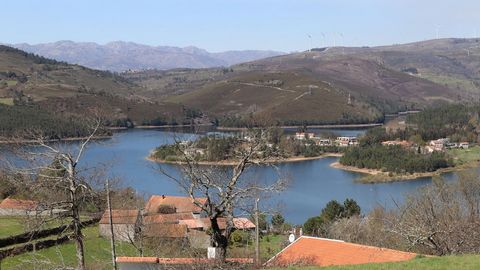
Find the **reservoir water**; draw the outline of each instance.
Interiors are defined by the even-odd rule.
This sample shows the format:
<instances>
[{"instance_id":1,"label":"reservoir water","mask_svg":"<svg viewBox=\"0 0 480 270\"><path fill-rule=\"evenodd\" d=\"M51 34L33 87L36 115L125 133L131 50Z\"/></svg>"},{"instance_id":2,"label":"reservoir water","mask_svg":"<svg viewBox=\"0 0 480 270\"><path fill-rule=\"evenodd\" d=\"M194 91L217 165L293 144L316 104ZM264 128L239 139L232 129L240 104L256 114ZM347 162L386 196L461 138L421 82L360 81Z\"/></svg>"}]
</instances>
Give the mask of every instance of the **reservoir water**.
<instances>
[{"instance_id":1,"label":"reservoir water","mask_svg":"<svg viewBox=\"0 0 480 270\"><path fill-rule=\"evenodd\" d=\"M394 201L400 202L405 194L411 192L424 185L430 183L431 179L427 178L410 181L374 184L366 184L356 183L355 180L360 174L332 168L329 165L338 159L333 157L316 160L280 164L279 169L290 176L290 182L286 190L271 199L279 203L281 211L289 223L302 224L307 218L318 214L328 201L335 199L341 202L347 198L353 198L358 202L364 213L377 206L394 207ZM108 174L121 178L124 186L130 186L136 189L141 194L148 195L152 194L183 195L174 182L158 172L156 163L146 160L150 151L159 145L172 142L174 133L164 130L147 130L135 129L126 131L115 133L112 139L94 143L89 146L82 161L82 166L98 166L98 164L104 164ZM257 167L252 170L256 177L267 179L273 178L273 172L271 168L265 167ZM347 136L352 136L365 132L361 130L330 130L340 135ZM196 135L185 133L175 133L176 135L188 139ZM166 170L176 171L175 167L170 165L163 165ZM455 176L447 175L448 179Z\"/></svg>"}]
</instances>

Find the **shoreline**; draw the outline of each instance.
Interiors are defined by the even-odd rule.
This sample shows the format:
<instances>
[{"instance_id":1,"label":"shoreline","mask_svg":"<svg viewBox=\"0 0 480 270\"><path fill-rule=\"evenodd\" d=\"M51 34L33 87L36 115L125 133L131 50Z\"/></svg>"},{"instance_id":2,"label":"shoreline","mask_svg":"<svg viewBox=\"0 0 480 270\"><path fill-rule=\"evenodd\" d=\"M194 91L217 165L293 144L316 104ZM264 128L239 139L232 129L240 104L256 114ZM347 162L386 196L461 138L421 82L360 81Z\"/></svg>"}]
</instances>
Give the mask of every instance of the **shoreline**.
<instances>
[{"instance_id":1,"label":"shoreline","mask_svg":"<svg viewBox=\"0 0 480 270\"><path fill-rule=\"evenodd\" d=\"M339 161L332 163L331 162L330 167L346 171L360 173L365 175L356 180L357 182L367 184L383 183L405 181L412 181L423 178L439 176L445 173L457 171L474 167L479 164L477 162L464 164L446 168L442 168L432 172L428 172L408 174L400 174L385 172L375 169L359 168L352 166L348 166L340 164Z\"/></svg>"},{"instance_id":2,"label":"shoreline","mask_svg":"<svg viewBox=\"0 0 480 270\"><path fill-rule=\"evenodd\" d=\"M251 129L246 127L232 127L218 126L216 127L212 124L198 124L192 125L189 124L185 125L163 125L159 126L139 125L132 128L124 127L108 127L109 130L117 130L140 129L151 129L174 128L182 128L203 127L215 127L216 130L223 131L239 131ZM307 128L328 129L354 128L364 128L375 127L384 125L384 123L371 123L367 124L342 124L320 125L312 125L306 126ZM305 126L297 125L292 126L277 126L283 129L289 129L302 128ZM258 129L261 127L255 127L252 129Z\"/></svg>"},{"instance_id":3,"label":"shoreline","mask_svg":"<svg viewBox=\"0 0 480 270\"><path fill-rule=\"evenodd\" d=\"M184 128L205 127L209 127L214 125L212 124L197 124L193 125L187 124L189 125L171 125L153 126L148 126L144 125L134 126L133 129L153 129L170 128Z\"/></svg>"},{"instance_id":4,"label":"shoreline","mask_svg":"<svg viewBox=\"0 0 480 270\"><path fill-rule=\"evenodd\" d=\"M306 126L306 128L327 129L331 129L352 128L364 128L375 127L385 125L382 123L370 123L368 124L342 124L334 125L336 124L328 125L310 125ZM227 127L219 126L215 129L222 131L238 131L247 130L250 128L242 127ZM304 128L303 127L305 126L296 125L294 126L279 126L279 128L286 129ZM254 127L253 129L259 129L258 127Z\"/></svg>"},{"instance_id":5,"label":"shoreline","mask_svg":"<svg viewBox=\"0 0 480 270\"><path fill-rule=\"evenodd\" d=\"M45 142L51 143L56 142L68 141L69 142L81 141L86 139L89 137L68 137L70 138L54 139L45 140ZM39 140L22 140L16 141L4 140L0 140L0 144L26 144L35 143ZM94 140L104 140L111 139L114 137L111 135L107 135L103 136L95 136L90 139Z\"/></svg>"},{"instance_id":6,"label":"shoreline","mask_svg":"<svg viewBox=\"0 0 480 270\"><path fill-rule=\"evenodd\" d=\"M343 154L337 153L326 153L319 156L311 157L292 157L283 159L267 160L261 163L268 164L273 164L290 163L306 161L312 160L316 160L329 157L339 157ZM223 161L199 161L195 163L202 166L233 166L237 164L237 161L227 160ZM153 158L151 154L146 157L147 160L158 163L169 164L183 165L187 162L181 161L169 161Z\"/></svg>"}]
</instances>

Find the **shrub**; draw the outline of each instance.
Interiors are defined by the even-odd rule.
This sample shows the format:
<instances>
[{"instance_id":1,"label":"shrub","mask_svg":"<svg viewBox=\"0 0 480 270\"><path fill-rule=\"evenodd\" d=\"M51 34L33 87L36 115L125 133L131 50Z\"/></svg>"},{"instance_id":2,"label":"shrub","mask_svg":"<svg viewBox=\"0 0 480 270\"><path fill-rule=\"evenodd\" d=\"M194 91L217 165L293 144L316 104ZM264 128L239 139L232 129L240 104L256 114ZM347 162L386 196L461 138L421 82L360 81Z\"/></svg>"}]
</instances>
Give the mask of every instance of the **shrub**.
<instances>
[{"instance_id":1,"label":"shrub","mask_svg":"<svg viewBox=\"0 0 480 270\"><path fill-rule=\"evenodd\" d=\"M171 214L176 213L176 208L174 206L170 205L160 205L158 211L156 211L160 214Z\"/></svg>"}]
</instances>

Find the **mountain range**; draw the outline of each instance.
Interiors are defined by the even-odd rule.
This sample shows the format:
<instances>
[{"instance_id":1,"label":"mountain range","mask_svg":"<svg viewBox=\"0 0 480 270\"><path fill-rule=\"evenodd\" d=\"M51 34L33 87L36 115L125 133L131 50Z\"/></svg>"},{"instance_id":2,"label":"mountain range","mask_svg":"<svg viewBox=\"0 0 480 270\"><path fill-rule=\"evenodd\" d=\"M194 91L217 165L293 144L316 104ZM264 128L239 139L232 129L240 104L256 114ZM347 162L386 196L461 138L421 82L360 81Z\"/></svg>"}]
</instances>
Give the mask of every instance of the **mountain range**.
<instances>
[{"instance_id":1,"label":"mountain range","mask_svg":"<svg viewBox=\"0 0 480 270\"><path fill-rule=\"evenodd\" d=\"M32 45L25 43L9 45L27 52L34 53L49 58L73 64L77 64L95 69L114 71L118 72L128 70L158 69L163 70L177 68L194 68L227 67L231 65L283 54L282 52L253 50L229 51L214 53L192 46L182 48L169 46L151 46L130 42L118 41L112 42L102 45L90 42L57 41L59 42L36 44Z\"/></svg>"},{"instance_id":2,"label":"mountain range","mask_svg":"<svg viewBox=\"0 0 480 270\"><path fill-rule=\"evenodd\" d=\"M408 110L420 110L427 107L453 103L477 102L480 98L480 39L456 39L452 38L378 47L344 47L314 48L308 51L276 56L233 65L227 68L180 68L168 70L153 69L115 73L90 69L82 66L52 60L6 46L0 46L0 105L21 108L22 104L34 105L55 115L73 115L82 116L87 108L101 109L107 112L112 125L150 125L170 123L214 122L227 126L241 126L250 125L252 119L269 119L283 125L368 123L382 121L385 114Z\"/></svg>"}]
</instances>

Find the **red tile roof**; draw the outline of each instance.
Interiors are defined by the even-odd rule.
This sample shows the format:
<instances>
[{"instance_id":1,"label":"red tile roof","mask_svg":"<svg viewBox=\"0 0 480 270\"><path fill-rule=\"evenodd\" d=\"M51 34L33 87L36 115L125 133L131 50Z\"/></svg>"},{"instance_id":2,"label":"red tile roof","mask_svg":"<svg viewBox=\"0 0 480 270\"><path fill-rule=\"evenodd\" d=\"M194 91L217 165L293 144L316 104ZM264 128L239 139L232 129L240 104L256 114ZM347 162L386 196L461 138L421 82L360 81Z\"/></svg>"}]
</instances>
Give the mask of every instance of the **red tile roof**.
<instances>
[{"instance_id":1,"label":"red tile roof","mask_svg":"<svg viewBox=\"0 0 480 270\"><path fill-rule=\"evenodd\" d=\"M211 227L211 223L209 219L207 218L200 218L198 219L197 219L180 220L180 224L184 224L190 229L202 229L206 230ZM233 220L235 228L238 229L253 229L256 227L255 226L249 219L245 218L234 218ZM225 229L226 227L226 218L218 218L217 221L220 228L221 229Z\"/></svg>"},{"instance_id":2,"label":"red tile roof","mask_svg":"<svg viewBox=\"0 0 480 270\"><path fill-rule=\"evenodd\" d=\"M21 200L6 198L0 204L0 209L8 209L27 210L33 210L38 206L38 202L29 200Z\"/></svg>"},{"instance_id":3,"label":"red tile roof","mask_svg":"<svg viewBox=\"0 0 480 270\"><path fill-rule=\"evenodd\" d=\"M117 257L116 260L119 263L157 263L159 262L159 258L155 257Z\"/></svg>"},{"instance_id":4,"label":"red tile roof","mask_svg":"<svg viewBox=\"0 0 480 270\"><path fill-rule=\"evenodd\" d=\"M179 223L182 224L186 225L189 229L206 229L207 225L204 223L209 222L207 218L200 218L198 219L188 219L180 220Z\"/></svg>"},{"instance_id":5,"label":"red tile roof","mask_svg":"<svg viewBox=\"0 0 480 270\"><path fill-rule=\"evenodd\" d=\"M187 235L187 226L185 225L179 224L157 223L152 223L154 224L149 224L145 225L143 229L144 231L144 235L148 237L172 238L185 238Z\"/></svg>"},{"instance_id":6,"label":"red tile roof","mask_svg":"<svg viewBox=\"0 0 480 270\"><path fill-rule=\"evenodd\" d=\"M139 213L139 210L131 210L115 209L117 210L112 210L112 224L135 224L137 221ZM103 214L101 219L99 223L102 224L109 224L109 212L107 209Z\"/></svg>"},{"instance_id":7,"label":"red tile roof","mask_svg":"<svg viewBox=\"0 0 480 270\"><path fill-rule=\"evenodd\" d=\"M145 224L160 223L179 223L180 220L188 219L192 219L194 217L193 216L191 212L187 212L187 213L164 214L157 214L144 216L143 220Z\"/></svg>"},{"instance_id":8,"label":"red tile roof","mask_svg":"<svg viewBox=\"0 0 480 270\"><path fill-rule=\"evenodd\" d=\"M233 220L235 228L238 229L255 229L256 225L249 220L250 219L244 218L234 218Z\"/></svg>"},{"instance_id":9,"label":"red tile roof","mask_svg":"<svg viewBox=\"0 0 480 270\"><path fill-rule=\"evenodd\" d=\"M201 208L195 205L190 197L170 196L163 196L155 195L150 197L145 207L146 212L152 214L157 214L159 209L161 205L167 205L175 207L177 213L181 213L190 212L197 213L201 212ZM202 204L206 203L207 199L205 198L197 198L196 201Z\"/></svg>"},{"instance_id":10,"label":"red tile roof","mask_svg":"<svg viewBox=\"0 0 480 270\"><path fill-rule=\"evenodd\" d=\"M213 261L206 258L167 258L145 257L117 257L116 260L119 263L144 263L157 264L155 263L164 264L179 264L177 265L186 264L196 264L200 263L203 264L210 263ZM247 264L252 264L254 259L248 258L227 258L226 261L231 262Z\"/></svg>"},{"instance_id":11,"label":"red tile roof","mask_svg":"<svg viewBox=\"0 0 480 270\"><path fill-rule=\"evenodd\" d=\"M389 249L355 244L337 240L309 237L302 236L279 253L267 262L267 265L272 266L307 265L325 266L336 265L347 265L373 263L390 262L405 261L414 258L417 254Z\"/></svg>"}]
</instances>

